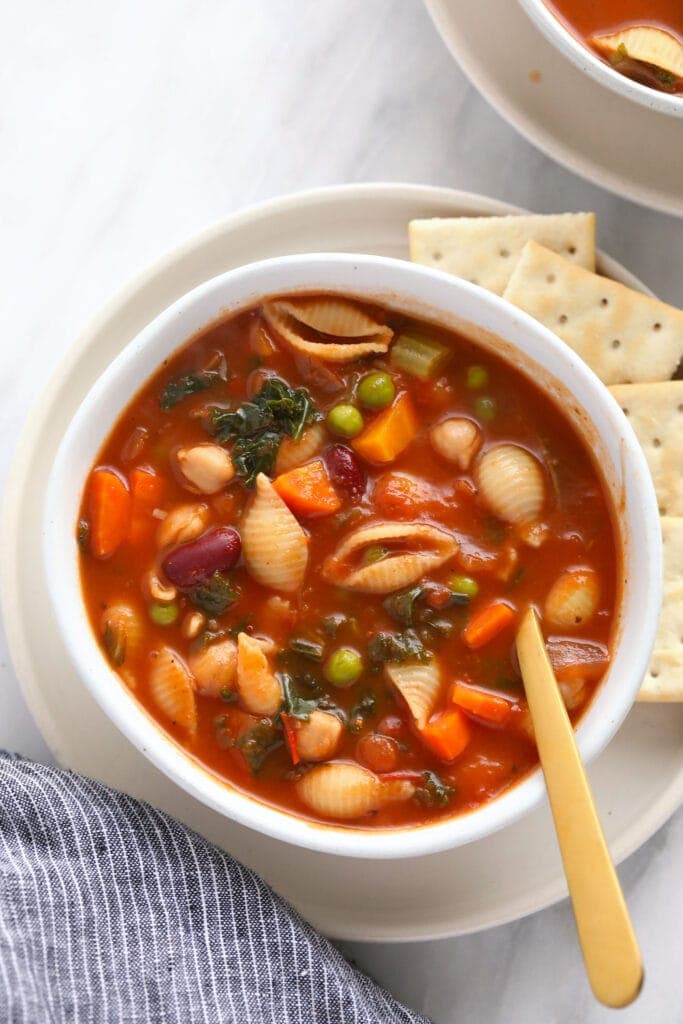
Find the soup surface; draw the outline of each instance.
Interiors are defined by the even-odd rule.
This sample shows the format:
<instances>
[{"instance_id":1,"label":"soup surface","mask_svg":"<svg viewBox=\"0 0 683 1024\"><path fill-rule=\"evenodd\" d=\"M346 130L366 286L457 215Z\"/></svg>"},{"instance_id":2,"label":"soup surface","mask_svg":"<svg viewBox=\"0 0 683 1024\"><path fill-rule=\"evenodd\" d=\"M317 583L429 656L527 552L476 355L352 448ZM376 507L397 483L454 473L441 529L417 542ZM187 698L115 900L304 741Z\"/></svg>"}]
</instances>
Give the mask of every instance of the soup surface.
<instances>
[{"instance_id":1,"label":"soup surface","mask_svg":"<svg viewBox=\"0 0 683 1024\"><path fill-rule=\"evenodd\" d=\"M683 48L683 6L680 0L545 0L546 4L583 43L623 74L660 91L683 92L683 76L678 68L675 51L679 47ZM674 64L669 66L668 60L664 59L664 66L659 66L657 53L662 40L667 41L661 35L658 43L654 37L657 49L651 51L651 60L635 60L624 40L611 51L599 43L600 37L611 37L622 31L635 27L644 27L658 30L674 42ZM682 49L678 57L679 62L683 55Z\"/></svg>"},{"instance_id":2,"label":"soup surface","mask_svg":"<svg viewBox=\"0 0 683 1024\"><path fill-rule=\"evenodd\" d=\"M78 529L83 590L93 628L119 675L163 729L209 770L251 795L300 815L376 827L419 824L471 810L506 790L538 764L533 733L513 648L516 623L528 604L535 604L571 718L579 716L608 665L619 573L611 509L589 452L559 409L521 372L459 335L381 308L326 296L281 298L209 325L171 356L131 401L107 439L85 486Z\"/></svg>"}]
</instances>

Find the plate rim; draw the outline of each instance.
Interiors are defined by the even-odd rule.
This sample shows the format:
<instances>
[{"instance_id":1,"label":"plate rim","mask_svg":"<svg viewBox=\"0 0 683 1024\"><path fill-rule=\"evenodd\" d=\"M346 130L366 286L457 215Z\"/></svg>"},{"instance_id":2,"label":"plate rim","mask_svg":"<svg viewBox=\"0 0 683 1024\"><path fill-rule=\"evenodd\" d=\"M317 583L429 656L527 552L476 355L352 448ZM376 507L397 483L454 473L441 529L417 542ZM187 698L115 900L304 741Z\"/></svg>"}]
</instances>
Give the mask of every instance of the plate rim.
<instances>
[{"instance_id":1,"label":"plate rim","mask_svg":"<svg viewBox=\"0 0 683 1024\"><path fill-rule=\"evenodd\" d=\"M21 525L20 511L21 499L30 470L29 454L40 436L43 420L33 415L43 396L70 375L83 352L88 350L93 334L138 292L143 292L154 279L207 243L274 211L280 212L329 203L380 198L406 200L412 198L425 204L466 206L484 215L525 212L516 206L484 195L429 185L375 182L328 186L292 193L247 206L215 222L164 253L123 285L86 324L58 361L24 422L8 474L0 521L8 541L8 557L0 562L0 606L6 631L8 651L24 699L46 743L58 764L64 765L69 754L61 749L61 740L39 698L40 689L32 678L27 640L18 605L12 602L13 582L21 573L12 539ZM524 896L516 896L503 916L492 908L489 912L468 913L464 923L417 927L392 924L370 928L341 924L326 932L343 941L404 942L434 940L473 933L522 918L554 904L566 897L566 887L561 877L546 884L540 900L536 899L531 906ZM617 864L641 846L674 814L683 801L683 760L680 772L638 820L638 827L632 826L612 846ZM610 257L599 253L600 268L607 273L614 273L645 291L650 291L636 277Z\"/></svg>"},{"instance_id":2,"label":"plate rim","mask_svg":"<svg viewBox=\"0 0 683 1024\"><path fill-rule=\"evenodd\" d=\"M646 186L634 187L628 180L583 156L577 158L574 150L541 126L521 108L511 102L492 76L487 76L473 58L458 30L456 19L451 14L448 0L422 0L435 28L445 46L471 83L502 118L531 144L553 160L592 184L605 189L618 197L624 197L644 207L679 218L683 217L683 196L678 199L658 189ZM609 92L616 102L631 104L616 93L600 85L605 92ZM529 18L515 0L506 0L525 17ZM676 123L674 118L665 113L656 116L669 118ZM566 57L558 53L559 57L571 67ZM540 30L530 22L543 39Z\"/></svg>"}]
</instances>

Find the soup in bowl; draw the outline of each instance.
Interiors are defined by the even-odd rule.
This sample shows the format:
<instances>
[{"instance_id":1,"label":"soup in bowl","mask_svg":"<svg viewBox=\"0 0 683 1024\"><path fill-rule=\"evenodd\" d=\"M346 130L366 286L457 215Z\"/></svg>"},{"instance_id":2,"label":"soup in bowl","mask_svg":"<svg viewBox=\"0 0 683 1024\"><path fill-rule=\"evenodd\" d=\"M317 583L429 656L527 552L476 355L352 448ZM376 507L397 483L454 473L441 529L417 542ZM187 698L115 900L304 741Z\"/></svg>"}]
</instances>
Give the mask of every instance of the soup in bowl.
<instances>
[{"instance_id":1,"label":"soup in bowl","mask_svg":"<svg viewBox=\"0 0 683 1024\"><path fill-rule=\"evenodd\" d=\"M231 272L196 289L163 314L123 351L85 399L59 450L47 498L45 549L53 603L80 676L119 727L157 764L192 794L244 824L300 845L358 856L405 856L431 852L483 836L530 809L543 792L532 728L514 650L515 629L525 608L536 606L563 695L585 758L601 750L628 711L646 667L658 618L658 514L644 458L619 408L584 364L539 324L496 297L437 272L381 258L316 255L273 260Z\"/></svg>"}]
</instances>

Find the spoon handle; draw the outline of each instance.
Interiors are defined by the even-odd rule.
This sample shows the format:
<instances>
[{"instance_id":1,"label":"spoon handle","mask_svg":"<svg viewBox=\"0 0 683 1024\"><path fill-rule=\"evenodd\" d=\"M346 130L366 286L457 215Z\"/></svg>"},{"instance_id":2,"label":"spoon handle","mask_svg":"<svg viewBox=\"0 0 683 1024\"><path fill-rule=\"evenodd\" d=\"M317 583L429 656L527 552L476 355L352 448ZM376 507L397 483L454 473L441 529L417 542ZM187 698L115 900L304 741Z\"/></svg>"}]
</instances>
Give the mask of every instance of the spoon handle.
<instances>
[{"instance_id":1,"label":"spoon handle","mask_svg":"<svg viewBox=\"0 0 683 1024\"><path fill-rule=\"evenodd\" d=\"M535 612L531 607L525 615L517 635L517 650L566 876L580 943L591 987L597 999L608 1007L623 1007L633 1002L642 987L643 969L640 952L618 878L607 847L569 719L548 656Z\"/></svg>"}]
</instances>

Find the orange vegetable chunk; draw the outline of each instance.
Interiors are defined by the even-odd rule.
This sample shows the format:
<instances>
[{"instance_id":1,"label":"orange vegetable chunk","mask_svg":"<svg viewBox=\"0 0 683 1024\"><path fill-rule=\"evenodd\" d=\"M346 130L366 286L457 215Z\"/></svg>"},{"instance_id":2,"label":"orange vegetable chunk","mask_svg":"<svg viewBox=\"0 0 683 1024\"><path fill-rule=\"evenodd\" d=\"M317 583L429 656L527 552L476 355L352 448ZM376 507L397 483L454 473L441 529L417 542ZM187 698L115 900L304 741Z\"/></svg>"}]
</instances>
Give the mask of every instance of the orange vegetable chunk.
<instances>
[{"instance_id":1,"label":"orange vegetable chunk","mask_svg":"<svg viewBox=\"0 0 683 1024\"><path fill-rule=\"evenodd\" d=\"M440 713L430 721L420 732L420 736L436 756L446 761L451 761L458 757L466 748L471 738L471 727L464 713L458 708L452 708Z\"/></svg>"},{"instance_id":2,"label":"orange vegetable chunk","mask_svg":"<svg viewBox=\"0 0 683 1024\"><path fill-rule=\"evenodd\" d=\"M394 461L415 437L418 429L418 419L412 401L407 393L402 393L393 404L382 412L355 438L351 442L352 447L362 457L371 463L382 464Z\"/></svg>"},{"instance_id":3,"label":"orange vegetable chunk","mask_svg":"<svg viewBox=\"0 0 683 1024\"><path fill-rule=\"evenodd\" d=\"M92 552L96 557L104 559L112 556L127 537L129 528L131 512L131 495L124 481L112 470L98 468L91 474L89 488L90 542Z\"/></svg>"},{"instance_id":4,"label":"orange vegetable chunk","mask_svg":"<svg viewBox=\"0 0 683 1024\"><path fill-rule=\"evenodd\" d=\"M150 469L134 468L129 475L130 489L132 499L130 525L128 538L131 543L137 545L146 539L157 525L151 513L160 504L164 488L164 483L161 477Z\"/></svg>"},{"instance_id":5,"label":"orange vegetable chunk","mask_svg":"<svg viewBox=\"0 0 683 1024\"><path fill-rule=\"evenodd\" d=\"M511 702L502 697L456 681L451 690L451 701L464 710L481 719L498 724L504 724L510 716L512 709Z\"/></svg>"},{"instance_id":6,"label":"orange vegetable chunk","mask_svg":"<svg viewBox=\"0 0 683 1024\"><path fill-rule=\"evenodd\" d=\"M324 516L335 512L341 507L341 500L331 483L322 460L318 459L282 474L273 480L273 487L293 513L305 516Z\"/></svg>"},{"instance_id":7,"label":"orange vegetable chunk","mask_svg":"<svg viewBox=\"0 0 683 1024\"><path fill-rule=\"evenodd\" d=\"M509 605L499 601L494 601L475 613L463 631L463 637L464 641L470 649L476 649L487 644L498 636L502 631L510 626L516 617L516 612Z\"/></svg>"}]
</instances>

